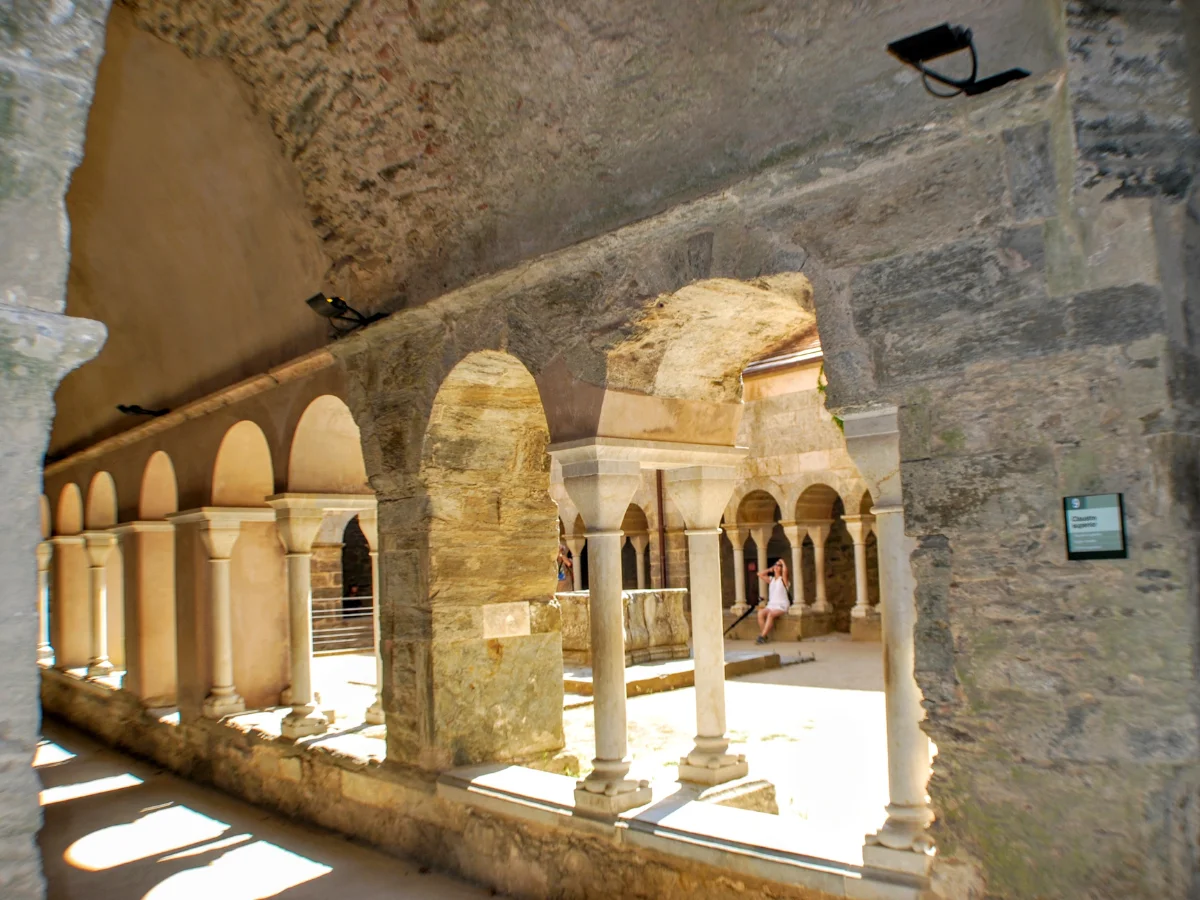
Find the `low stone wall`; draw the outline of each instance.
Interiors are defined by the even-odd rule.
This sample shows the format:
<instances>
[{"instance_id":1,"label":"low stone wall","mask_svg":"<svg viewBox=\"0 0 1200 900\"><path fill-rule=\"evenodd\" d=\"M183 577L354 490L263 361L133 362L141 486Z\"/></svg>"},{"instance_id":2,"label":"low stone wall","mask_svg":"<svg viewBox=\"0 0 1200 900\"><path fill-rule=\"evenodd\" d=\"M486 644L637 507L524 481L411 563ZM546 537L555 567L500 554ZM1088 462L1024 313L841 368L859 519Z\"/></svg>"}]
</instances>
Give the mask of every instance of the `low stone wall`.
<instances>
[{"instance_id":1,"label":"low stone wall","mask_svg":"<svg viewBox=\"0 0 1200 900\"><path fill-rule=\"evenodd\" d=\"M784 615L777 619L770 636L772 641L796 641L831 634L834 630L834 617L832 613L818 613L806 611L803 615ZM726 637L735 640L752 640L758 636L759 630L756 613L752 613L735 626ZM724 612L724 627L729 630L739 618L726 608Z\"/></svg>"},{"instance_id":2,"label":"low stone wall","mask_svg":"<svg viewBox=\"0 0 1200 900\"><path fill-rule=\"evenodd\" d=\"M387 762L380 764L309 743L292 741L207 720L178 725L151 715L130 695L48 669L42 675L43 709L117 748L155 762L188 779L213 785L235 796L452 873L513 897L589 900L611 897L702 900L768 896L784 900L823 900L830 897L917 900L917 886L899 887L894 876L876 882L863 870L826 863L806 866L768 858L748 847L737 853L722 848L721 839L674 839L664 827L637 830L620 821L607 823L564 814L533 803L482 797L470 803L448 799L439 775Z\"/></svg>"},{"instance_id":3,"label":"low stone wall","mask_svg":"<svg viewBox=\"0 0 1200 900\"><path fill-rule=\"evenodd\" d=\"M628 590L623 592L626 666L648 662L689 658L690 625L684 610L688 594L687 589L661 589L657 590ZM568 665L591 665L589 591L556 593L562 613L563 662Z\"/></svg>"}]
</instances>

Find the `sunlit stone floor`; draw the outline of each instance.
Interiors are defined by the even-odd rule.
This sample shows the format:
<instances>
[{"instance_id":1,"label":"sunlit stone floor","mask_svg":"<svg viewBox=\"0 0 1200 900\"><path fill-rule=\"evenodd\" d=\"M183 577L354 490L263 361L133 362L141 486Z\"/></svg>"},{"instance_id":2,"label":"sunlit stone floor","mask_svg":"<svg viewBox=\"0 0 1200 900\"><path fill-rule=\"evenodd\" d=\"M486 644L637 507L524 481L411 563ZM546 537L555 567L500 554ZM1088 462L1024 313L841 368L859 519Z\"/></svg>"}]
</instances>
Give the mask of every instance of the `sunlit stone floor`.
<instances>
[{"instance_id":1,"label":"sunlit stone floor","mask_svg":"<svg viewBox=\"0 0 1200 900\"><path fill-rule=\"evenodd\" d=\"M47 900L257 900L276 896L288 900L325 900L330 897L397 898L404 900L465 900L495 895L437 873L422 874L417 864L381 854L314 829L304 827L102 747L72 729L47 720L35 765L44 787L41 796L45 823L39 838L48 884Z\"/></svg>"}]
</instances>

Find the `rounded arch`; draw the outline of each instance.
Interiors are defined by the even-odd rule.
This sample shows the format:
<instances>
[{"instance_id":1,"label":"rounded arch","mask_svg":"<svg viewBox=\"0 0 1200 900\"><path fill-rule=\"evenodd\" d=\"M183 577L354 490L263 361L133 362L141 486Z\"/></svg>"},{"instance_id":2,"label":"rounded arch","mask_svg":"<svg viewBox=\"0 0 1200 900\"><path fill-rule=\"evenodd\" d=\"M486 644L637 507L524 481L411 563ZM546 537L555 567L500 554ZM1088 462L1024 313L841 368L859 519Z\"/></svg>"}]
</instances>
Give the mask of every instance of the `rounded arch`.
<instances>
[{"instance_id":1,"label":"rounded arch","mask_svg":"<svg viewBox=\"0 0 1200 900\"><path fill-rule=\"evenodd\" d=\"M39 502L40 530L42 541L50 538L52 534L52 519L50 505L49 501L45 494L41 494Z\"/></svg>"},{"instance_id":2,"label":"rounded arch","mask_svg":"<svg viewBox=\"0 0 1200 900\"><path fill-rule=\"evenodd\" d=\"M622 524L621 530L626 534L641 534L649 532L648 518L644 510L637 503L630 503L626 511Z\"/></svg>"},{"instance_id":3,"label":"rounded arch","mask_svg":"<svg viewBox=\"0 0 1200 900\"><path fill-rule=\"evenodd\" d=\"M752 494L768 494L778 506L781 513L789 507L785 499L780 499L786 496L783 489L772 479L760 476L752 478L737 485L725 509L724 516L724 521L732 525L744 524L739 517L739 511L744 500ZM772 510L770 516L774 515Z\"/></svg>"},{"instance_id":4,"label":"rounded arch","mask_svg":"<svg viewBox=\"0 0 1200 900\"><path fill-rule=\"evenodd\" d=\"M796 503L796 521L819 521L832 519L834 505L840 498L838 491L826 484L818 483L809 486L801 493Z\"/></svg>"},{"instance_id":5,"label":"rounded arch","mask_svg":"<svg viewBox=\"0 0 1200 900\"><path fill-rule=\"evenodd\" d=\"M312 493L370 493L362 451L360 432L348 407L339 397L327 394L316 398L306 407L294 431L289 455L287 488L289 492Z\"/></svg>"},{"instance_id":6,"label":"rounded arch","mask_svg":"<svg viewBox=\"0 0 1200 900\"><path fill-rule=\"evenodd\" d=\"M218 449L213 469L211 499L212 505L220 507L245 507L264 506L266 497L274 493L274 479L270 447L260 427L250 420L242 420L231 426L224 436Z\"/></svg>"},{"instance_id":7,"label":"rounded arch","mask_svg":"<svg viewBox=\"0 0 1200 900\"><path fill-rule=\"evenodd\" d=\"M736 510L736 520L739 525L750 525L774 523L777 519L777 510L780 506L779 502L773 494L764 489L752 489L744 494L739 501Z\"/></svg>"},{"instance_id":8,"label":"rounded arch","mask_svg":"<svg viewBox=\"0 0 1200 900\"><path fill-rule=\"evenodd\" d=\"M111 528L117 524L117 495L115 482L110 473L103 471L95 474L90 483L88 490L85 511L85 526L90 530Z\"/></svg>"},{"instance_id":9,"label":"rounded arch","mask_svg":"<svg viewBox=\"0 0 1200 900\"><path fill-rule=\"evenodd\" d=\"M82 494L77 484L68 482L60 491L55 518L57 535L78 535L83 529L83 507Z\"/></svg>"},{"instance_id":10,"label":"rounded arch","mask_svg":"<svg viewBox=\"0 0 1200 900\"><path fill-rule=\"evenodd\" d=\"M173 464L167 452L160 450L154 452L147 462L143 472L139 497L138 516L140 520L159 520L178 511L178 494L176 477Z\"/></svg>"}]
</instances>

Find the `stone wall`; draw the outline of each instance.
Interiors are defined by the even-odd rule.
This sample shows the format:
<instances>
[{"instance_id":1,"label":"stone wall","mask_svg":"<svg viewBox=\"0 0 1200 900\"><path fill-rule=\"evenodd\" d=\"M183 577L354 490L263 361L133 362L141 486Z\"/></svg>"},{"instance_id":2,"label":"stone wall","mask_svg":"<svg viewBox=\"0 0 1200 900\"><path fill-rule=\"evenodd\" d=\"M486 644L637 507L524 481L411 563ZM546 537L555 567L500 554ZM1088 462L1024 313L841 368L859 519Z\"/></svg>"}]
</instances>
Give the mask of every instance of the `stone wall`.
<instances>
[{"instance_id":1,"label":"stone wall","mask_svg":"<svg viewBox=\"0 0 1200 900\"><path fill-rule=\"evenodd\" d=\"M686 589L665 589L661 590L625 590L622 595L623 602L625 661L627 666L641 663L686 658L690 655L690 625L685 615L688 593ZM562 661L568 665L591 666L591 636L589 594L584 592L561 592L554 595L561 607L562 623Z\"/></svg>"},{"instance_id":2,"label":"stone wall","mask_svg":"<svg viewBox=\"0 0 1200 900\"><path fill-rule=\"evenodd\" d=\"M37 780L30 765L38 736L38 674L34 650L37 641L35 544L40 540L39 517L40 474L54 410L52 398L63 374L98 353L105 337L102 325L62 316L68 265L66 239L69 229L62 201L70 175L80 160L95 71L102 52L107 1L83 3L9 3L0 8L0 406L3 464L0 468L0 495L5 539L0 545L0 674L6 689L0 725L0 794L5 812L0 825L0 895L13 900L33 900L42 896L41 864L34 837L41 823Z\"/></svg>"}]
</instances>

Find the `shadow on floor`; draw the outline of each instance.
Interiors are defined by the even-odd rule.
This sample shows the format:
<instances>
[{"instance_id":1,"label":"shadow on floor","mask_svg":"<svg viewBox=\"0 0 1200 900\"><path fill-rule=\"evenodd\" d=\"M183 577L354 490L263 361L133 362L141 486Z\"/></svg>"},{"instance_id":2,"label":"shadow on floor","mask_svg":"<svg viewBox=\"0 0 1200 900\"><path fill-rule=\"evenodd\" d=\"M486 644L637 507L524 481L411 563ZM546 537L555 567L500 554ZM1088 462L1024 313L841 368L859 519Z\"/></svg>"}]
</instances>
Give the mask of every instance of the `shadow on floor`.
<instances>
[{"instance_id":1,"label":"shadow on floor","mask_svg":"<svg viewBox=\"0 0 1200 900\"><path fill-rule=\"evenodd\" d=\"M111 751L62 723L46 720L35 766L42 781L43 828L39 835L48 885L47 900L261 900L322 900L352 893L356 900L399 898L418 900L465 900L496 895L436 873L422 874L417 864L374 851L312 828L302 826L208 788L184 781L158 768Z\"/></svg>"}]
</instances>

